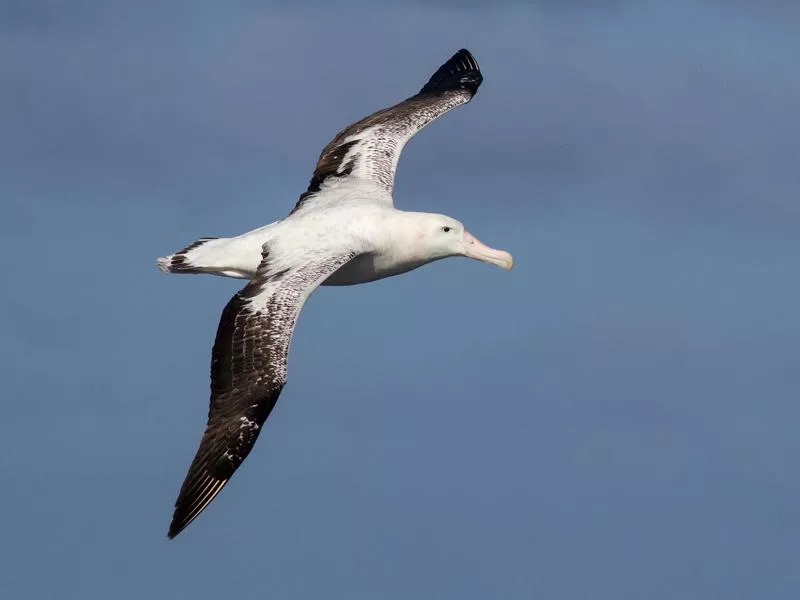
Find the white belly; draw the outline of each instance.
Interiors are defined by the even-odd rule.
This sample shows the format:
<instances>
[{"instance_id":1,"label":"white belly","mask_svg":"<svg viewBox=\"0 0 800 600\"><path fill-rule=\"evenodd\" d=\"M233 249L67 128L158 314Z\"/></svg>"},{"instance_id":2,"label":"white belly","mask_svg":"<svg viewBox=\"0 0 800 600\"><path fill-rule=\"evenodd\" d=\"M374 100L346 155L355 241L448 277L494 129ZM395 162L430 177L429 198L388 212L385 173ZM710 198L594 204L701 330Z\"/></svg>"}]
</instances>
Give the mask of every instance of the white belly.
<instances>
[{"instance_id":1,"label":"white belly","mask_svg":"<svg viewBox=\"0 0 800 600\"><path fill-rule=\"evenodd\" d=\"M426 262L406 262L402 263L392 262L379 255L368 254L357 257L341 267L324 281L322 285L335 286L354 285L373 281L407 272L420 266Z\"/></svg>"}]
</instances>

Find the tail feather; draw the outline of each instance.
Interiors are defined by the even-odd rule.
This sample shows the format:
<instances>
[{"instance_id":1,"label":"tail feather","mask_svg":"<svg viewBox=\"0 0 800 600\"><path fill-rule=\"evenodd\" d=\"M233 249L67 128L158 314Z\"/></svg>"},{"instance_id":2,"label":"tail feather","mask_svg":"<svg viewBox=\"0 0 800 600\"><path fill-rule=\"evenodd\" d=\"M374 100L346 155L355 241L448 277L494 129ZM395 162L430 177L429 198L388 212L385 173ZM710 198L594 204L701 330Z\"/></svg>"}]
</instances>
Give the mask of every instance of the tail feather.
<instances>
[{"instance_id":1,"label":"tail feather","mask_svg":"<svg viewBox=\"0 0 800 600\"><path fill-rule=\"evenodd\" d=\"M194 273L246 279L250 279L254 276L261 259L263 245L271 239L275 222L235 237L209 237L201 238L169 256L158 258L157 265L161 271L169 273L189 274Z\"/></svg>"},{"instance_id":2,"label":"tail feather","mask_svg":"<svg viewBox=\"0 0 800 600\"><path fill-rule=\"evenodd\" d=\"M207 272L207 269L194 264L190 255L191 252L199 248L208 242L220 238L212 237L201 238L173 254L163 257L157 259L158 268L163 272L172 273L182 273L186 274Z\"/></svg>"}]
</instances>

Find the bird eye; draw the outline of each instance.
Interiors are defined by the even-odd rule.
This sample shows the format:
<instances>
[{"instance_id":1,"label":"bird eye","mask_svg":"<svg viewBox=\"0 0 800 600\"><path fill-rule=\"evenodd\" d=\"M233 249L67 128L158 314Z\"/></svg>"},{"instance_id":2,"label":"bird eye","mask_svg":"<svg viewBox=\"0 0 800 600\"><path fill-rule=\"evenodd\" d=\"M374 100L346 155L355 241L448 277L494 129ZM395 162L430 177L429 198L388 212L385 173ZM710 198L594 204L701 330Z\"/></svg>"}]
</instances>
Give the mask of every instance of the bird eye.
<instances>
[{"instance_id":1,"label":"bird eye","mask_svg":"<svg viewBox=\"0 0 800 600\"><path fill-rule=\"evenodd\" d=\"M448 226L444 226L443 228L442 226L442 231L445 232L445 233L450 231L451 229L452 228Z\"/></svg>"}]
</instances>

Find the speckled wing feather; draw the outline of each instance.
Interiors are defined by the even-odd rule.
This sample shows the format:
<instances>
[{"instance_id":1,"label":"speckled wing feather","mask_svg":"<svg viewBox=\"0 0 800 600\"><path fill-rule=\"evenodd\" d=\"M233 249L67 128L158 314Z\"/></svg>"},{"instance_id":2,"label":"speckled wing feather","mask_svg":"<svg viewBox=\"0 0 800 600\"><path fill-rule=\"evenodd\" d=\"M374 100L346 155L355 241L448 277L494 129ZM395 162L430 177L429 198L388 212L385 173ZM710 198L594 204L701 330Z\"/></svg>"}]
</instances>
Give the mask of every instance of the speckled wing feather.
<instances>
[{"instance_id":1,"label":"speckled wing feather","mask_svg":"<svg viewBox=\"0 0 800 600\"><path fill-rule=\"evenodd\" d=\"M288 351L297 318L306 298L328 276L355 256L354 252L340 252L332 255L294 258L297 266L275 269L266 248L255 278L229 301L222 314L213 348L211 368L211 399L207 427L179 494L168 535L171 539L182 531L215 498L250 452L286 381Z\"/></svg>"},{"instance_id":2,"label":"speckled wing feather","mask_svg":"<svg viewBox=\"0 0 800 600\"><path fill-rule=\"evenodd\" d=\"M320 196L320 192L333 187L353 185L367 189L371 186L378 195L391 204L395 172L402 149L408 140L430 122L459 105L467 103L473 97L483 80L478 64L469 51L462 49L440 67L418 94L392 107L378 111L341 131L322 151L307 191L303 193L293 211L311 207Z\"/></svg>"}]
</instances>

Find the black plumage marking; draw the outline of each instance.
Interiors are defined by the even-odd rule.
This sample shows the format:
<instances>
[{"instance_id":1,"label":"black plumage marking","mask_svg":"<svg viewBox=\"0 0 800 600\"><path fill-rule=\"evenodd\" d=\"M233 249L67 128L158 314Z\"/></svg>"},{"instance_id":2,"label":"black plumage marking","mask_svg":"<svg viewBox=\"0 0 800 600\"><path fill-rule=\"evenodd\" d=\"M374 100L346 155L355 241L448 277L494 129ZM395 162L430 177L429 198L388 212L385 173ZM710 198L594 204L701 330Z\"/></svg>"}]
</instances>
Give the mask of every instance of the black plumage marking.
<instances>
[{"instance_id":1,"label":"black plumage marking","mask_svg":"<svg viewBox=\"0 0 800 600\"><path fill-rule=\"evenodd\" d=\"M312 192L319 191L322 182L327 178L333 176L341 176L351 174L354 163L352 159L345 165L342 164L349 150L361 140L353 140L337 147L334 152L324 156L322 156L314 172L307 191Z\"/></svg>"},{"instance_id":2,"label":"black plumage marking","mask_svg":"<svg viewBox=\"0 0 800 600\"><path fill-rule=\"evenodd\" d=\"M351 174L355 163L355 159L350 158L345 165L343 162L350 148L357 144L361 140L354 140L337 147L335 152L328 155L323 154L320 158L311 179L307 190L301 195L292 212L296 211L308 197L319 191L323 182L330 177L343 177Z\"/></svg>"},{"instance_id":3,"label":"black plumage marking","mask_svg":"<svg viewBox=\"0 0 800 600\"><path fill-rule=\"evenodd\" d=\"M189 261L187 254L191 251L201 246L207 242L219 238L213 237L204 237L190 244L184 248L174 253L171 257L169 264L169 271L175 273L180 273L189 274L203 272L194 267Z\"/></svg>"}]
</instances>

